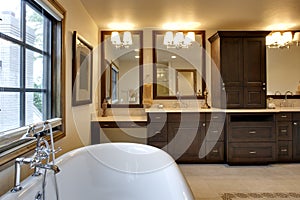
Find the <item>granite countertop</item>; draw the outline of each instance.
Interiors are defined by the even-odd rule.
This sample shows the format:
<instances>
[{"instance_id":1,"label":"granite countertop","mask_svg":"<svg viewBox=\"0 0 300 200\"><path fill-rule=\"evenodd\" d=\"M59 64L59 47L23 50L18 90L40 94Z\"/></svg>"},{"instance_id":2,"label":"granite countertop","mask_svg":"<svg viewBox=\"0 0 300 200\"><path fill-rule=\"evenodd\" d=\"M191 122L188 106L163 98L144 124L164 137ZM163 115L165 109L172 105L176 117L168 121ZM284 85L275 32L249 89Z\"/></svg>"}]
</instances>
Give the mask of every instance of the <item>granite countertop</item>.
<instances>
[{"instance_id":1,"label":"granite countertop","mask_svg":"<svg viewBox=\"0 0 300 200\"><path fill-rule=\"evenodd\" d=\"M113 121L126 122L132 121L137 122L147 122L147 117L146 115L142 115L130 116L125 115L123 116L114 116L100 117L96 117L91 120L94 121L109 122Z\"/></svg>"},{"instance_id":2,"label":"granite countertop","mask_svg":"<svg viewBox=\"0 0 300 200\"><path fill-rule=\"evenodd\" d=\"M209 109L193 108L153 108L145 109L146 114L147 113L154 112L158 113L161 112L168 112L172 113L179 112L204 112L202 113L209 112L217 112L236 113L267 113L286 112L300 112L300 107L277 107L279 108L271 109L225 109L213 108Z\"/></svg>"},{"instance_id":3,"label":"granite countertop","mask_svg":"<svg viewBox=\"0 0 300 200\"><path fill-rule=\"evenodd\" d=\"M178 108L151 108L145 109L145 115L118 115L103 117L93 117L92 121L103 122L112 122L116 121L123 122L132 122L130 121L139 122L147 122L147 117L146 113L175 113L182 112L180 113L197 112L207 113L210 112L215 112L236 113L268 113L289 112L300 112L300 107L280 107L273 109L222 109L214 108L208 109L194 108L190 107L192 108L182 108L184 109Z\"/></svg>"}]
</instances>

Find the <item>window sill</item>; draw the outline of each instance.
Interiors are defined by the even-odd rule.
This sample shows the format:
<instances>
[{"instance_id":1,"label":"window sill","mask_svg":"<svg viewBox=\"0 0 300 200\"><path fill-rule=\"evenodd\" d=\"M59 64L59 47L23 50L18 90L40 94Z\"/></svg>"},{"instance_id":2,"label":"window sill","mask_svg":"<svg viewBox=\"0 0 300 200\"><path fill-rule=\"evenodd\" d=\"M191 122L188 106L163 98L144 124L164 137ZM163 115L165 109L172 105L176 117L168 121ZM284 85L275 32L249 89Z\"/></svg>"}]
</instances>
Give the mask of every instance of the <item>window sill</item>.
<instances>
[{"instance_id":1,"label":"window sill","mask_svg":"<svg viewBox=\"0 0 300 200\"><path fill-rule=\"evenodd\" d=\"M13 165L16 158L20 157L25 154L29 152L34 150L36 146L36 142L34 141L30 141L28 142L23 144L18 147L15 148L15 150L8 153L5 153L4 151L3 155L0 155L0 171L1 171L6 168ZM55 142L65 137L65 133L61 131L58 130L53 132L54 136L54 140ZM49 140L50 142L50 137Z\"/></svg>"}]
</instances>

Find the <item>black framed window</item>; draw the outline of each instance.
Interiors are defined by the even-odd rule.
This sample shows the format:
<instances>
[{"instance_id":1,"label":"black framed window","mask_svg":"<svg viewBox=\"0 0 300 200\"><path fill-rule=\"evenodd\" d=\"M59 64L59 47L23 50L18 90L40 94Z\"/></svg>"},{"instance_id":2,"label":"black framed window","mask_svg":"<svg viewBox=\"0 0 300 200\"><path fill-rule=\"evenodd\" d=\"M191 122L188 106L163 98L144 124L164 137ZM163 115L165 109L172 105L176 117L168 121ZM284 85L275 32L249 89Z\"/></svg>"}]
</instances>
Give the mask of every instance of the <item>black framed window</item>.
<instances>
[{"instance_id":1,"label":"black framed window","mask_svg":"<svg viewBox=\"0 0 300 200\"><path fill-rule=\"evenodd\" d=\"M1 62L0 73L0 138L5 134L7 139L7 132L16 133L12 130L38 122L54 118L61 117L60 100L60 90L58 82L60 77L61 68L61 53L62 23L45 10L33 0L15 0L8 2L4 0L0 0L0 58ZM7 142L12 142L16 140L15 135ZM0 142L0 152L3 145L7 145Z\"/></svg>"}]
</instances>

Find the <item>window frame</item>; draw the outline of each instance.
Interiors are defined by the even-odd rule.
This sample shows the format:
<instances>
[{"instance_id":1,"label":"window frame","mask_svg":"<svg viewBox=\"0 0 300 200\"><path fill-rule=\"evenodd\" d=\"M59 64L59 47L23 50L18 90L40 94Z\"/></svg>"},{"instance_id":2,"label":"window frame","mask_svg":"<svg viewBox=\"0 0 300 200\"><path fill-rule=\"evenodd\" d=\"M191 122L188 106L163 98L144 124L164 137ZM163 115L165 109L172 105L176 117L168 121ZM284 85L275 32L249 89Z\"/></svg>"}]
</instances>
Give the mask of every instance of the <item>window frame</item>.
<instances>
[{"instance_id":1,"label":"window frame","mask_svg":"<svg viewBox=\"0 0 300 200\"><path fill-rule=\"evenodd\" d=\"M39 3L34 0L21 0L21 5L23 10L27 4L33 9L38 9L47 15L47 19L51 15L52 30L50 34L55 38L55 40L49 39L47 45L50 45L48 54L50 63L47 63L48 67L47 71L51 71L51 76L46 75L50 78L46 83L48 85L46 89L50 88L46 95L48 95L48 100L47 105L42 106L48 108L45 119L51 119L56 118L55 120L53 132L54 132L54 140L57 141L65 136L65 81L63 77L65 76L65 14L66 12L62 6L55 1L45 0L46 4L50 4L52 8L62 16L62 20L57 20L57 18L48 13ZM35 145L33 140L25 140L23 141L17 140L4 147L5 148L0 153L0 170L16 158L34 149ZM14 43L18 45L24 45L21 51L21 57L24 56L27 49L36 51L33 52L41 52L43 51L30 45L26 44L26 39L25 25L23 25L22 39L19 40L0 32L0 38ZM38 89L32 88L26 89L26 79L23 77L23 87L25 87L24 94L24 101L23 106L25 107L19 110L25 110L26 100L26 92L33 92L37 91L43 93L45 89ZM22 126L16 129L11 130L15 135L20 134L27 130L28 126L24 126L26 116L23 112L23 119ZM19 59L24 63L20 63L22 69L26 68L26 64L25 57ZM19 90L15 88L7 88L6 86L5 90ZM21 18L23 22L25 21L25 15L23 14ZM1 91L5 91L3 87L0 87ZM20 88L22 87L22 83L20 83ZM57 56L55 52L59 52ZM52 104L51 109L49 109L51 104ZM46 55L42 53L43 56Z\"/></svg>"}]
</instances>

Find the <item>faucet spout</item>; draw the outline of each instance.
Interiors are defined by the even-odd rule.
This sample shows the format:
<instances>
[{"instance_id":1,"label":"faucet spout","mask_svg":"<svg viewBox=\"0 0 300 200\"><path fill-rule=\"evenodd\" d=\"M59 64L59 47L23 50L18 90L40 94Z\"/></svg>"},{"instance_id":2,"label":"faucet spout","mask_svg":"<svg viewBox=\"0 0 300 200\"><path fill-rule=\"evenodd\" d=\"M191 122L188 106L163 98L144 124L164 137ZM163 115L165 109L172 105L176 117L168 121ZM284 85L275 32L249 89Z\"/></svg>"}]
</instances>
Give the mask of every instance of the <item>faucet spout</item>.
<instances>
[{"instance_id":1,"label":"faucet spout","mask_svg":"<svg viewBox=\"0 0 300 200\"><path fill-rule=\"evenodd\" d=\"M289 93L292 97L293 96L293 92L289 91L286 91L285 94L285 100L287 100L287 96Z\"/></svg>"}]
</instances>

